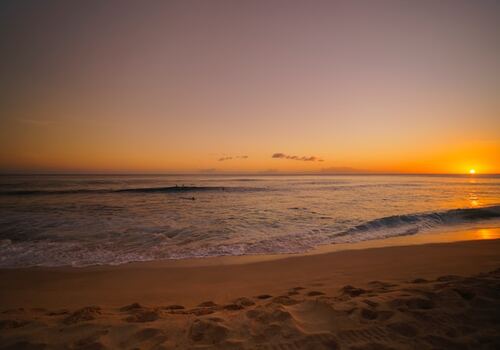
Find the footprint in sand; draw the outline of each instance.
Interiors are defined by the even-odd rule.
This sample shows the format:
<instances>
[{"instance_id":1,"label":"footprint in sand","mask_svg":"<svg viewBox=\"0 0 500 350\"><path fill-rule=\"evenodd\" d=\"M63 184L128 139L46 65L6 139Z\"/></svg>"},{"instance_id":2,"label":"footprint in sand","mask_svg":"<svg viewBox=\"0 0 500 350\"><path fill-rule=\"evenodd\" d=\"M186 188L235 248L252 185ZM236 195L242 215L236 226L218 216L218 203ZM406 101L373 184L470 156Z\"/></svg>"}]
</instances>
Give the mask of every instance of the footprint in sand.
<instances>
[{"instance_id":1,"label":"footprint in sand","mask_svg":"<svg viewBox=\"0 0 500 350\"><path fill-rule=\"evenodd\" d=\"M138 303L136 302L125 306L121 308L120 307L120 311L125 312L133 311L135 310L142 309L142 306Z\"/></svg>"},{"instance_id":2,"label":"footprint in sand","mask_svg":"<svg viewBox=\"0 0 500 350\"><path fill-rule=\"evenodd\" d=\"M88 306L77 310L68 316L63 320L63 324L70 325L82 322L94 320L101 315L101 308L96 306Z\"/></svg>"},{"instance_id":3,"label":"footprint in sand","mask_svg":"<svg viewBox=\"0 0 500 350\"><path fill-rule=\"evenodd\" d=\"M255 302L250 299L246 297L241 297L239 298L234 300L233 303L241 305L247 307L255 305Z\"/></svg>"},{"instance_id":4,"label":"footprint in sand","mask_svg":"<svg viewBox=\"0 0 500 350\"><path fill-rule=\"evenodd\" d=\"M255 305L255 302L250 299L245 297L240 297L242 298L234 299L232 303L228 304L223 307L226 310L232 311L241 310L247 307L249 307Z\"/></svg>"},{"instance_id":5,"label":"footprint in sand","mask_svg":"<svg viewBox=\"0 0 500 350\"><path fill-rule=\"evenodd\" d=\"M200 307L215 307L218 305L212 301L206 301L201 303L197 306Z\"/></svg>"},{"instance_id":6,"label":"footprint in sand","mask_svg":"<svg viewBox=\"0 0 500 350\"><path fill-rule=\"evenodd\" d=\"M211 314L222 308L223 307L218 306L215 302L211 301L207 301L200 303L197 307L189 310L186 310L185 313L194 315L199 316Z\"/></svg>"},{"instance_id":7,"label":"footprint in sand","mask_svg":"<svg viewBox=\"0 0 500 350\"><path fill-rule=\"evenodd\" d=\"M282 322L291 319L292 315L288 312L279 307L261 307L251 310L247 311L246 314L247 318L252 319L258 322L265 324L269 324L275 322Z\"/></svg>"},{"instance_id":8,"label":"footprint in sand","mask_svg":"<svg viewBox=\"0 0 500 350\"><path fill-rule=\"evenodd\" d=\"M318 291L311 291L307 293L307 296L316 296L325 295L325 293Z\"/></svg>"},{"instance_id":9,"label":"footprint in sand","mask_svg":"<svg viewBox=\"0 0 500 350\"><path fill-rule=\"evenodd\" d=\"M162 307L163 310L168 311L175 311L184 310L185 308L184 306L175 304L174 305L170 305Z\"/></svg>"},{"instance_id":10,"label":"footprint in sand","mask_svg":"<svg viewBox=\"0 0 500 350\"><path fill-rule=\"evenodd\" d=\"M237 311L242 309L245 308L240 305L232 303L233 304L228 304L223 306L224 311L225 310L232 311Z\"/></svg>"},{"instance_id":11,"label":"footprint in sand","mask_svg":"<svg viewBox=\"0 0 500 350\"><path fill-rule=\"evenodd\" d=\"M228 328L216 322L210 320L200 319L196 319L192 324L189 330L189 337L192 341L197 342L201 342L211 344L216 344L220 343L225 340L228 336L229 330Z\"/></svg>"},{"instance_id":12,"label":"footprint in sand","mask_svg":"<svg viewBox=\"0 0 500 350\"><path fill-rule=\"evenodd\" d=\"M161 315L161 311L158 309L148 309L142 308L140 309L136 309L132 311L131 310L131 315L126 318L125 319L126 322L133 323L140 323L151 322L155 321L159 319Z\"/></svg>"},{"instance_id":13,"label":"footprint in sand","mask_svg":"<svg viewBox=\"0 0 500 350\"><path fill-rule=\"evenodd\" d=\"M206 308L196 308L188 310L184 313L189 314L191 314L196 316L200 316L212 314L217 310L214 308L204 307Z\"/></svg>"},{"instance_id":14,"label":"footprint in sand","mask_svg":"<svg viewBox=\"0 0 500 350\"><path fill-rule=\"evenodd\" d=\"M57 316L66 315L70 314L70 311L65 309L61 309L61 310L54 311L50 311L45 314L48 316Z\"/></svg>"},{"instance_id":15,"label":"footprint in sand","mask_svg":"<svg viewBox=\"0 0 500 350\"><path fill-rule=\"evenodd\" d=\"M410 280L410 283L417 284L428 283L429 281L425 279L421 278L415 278L417 279L413 279L411 282Z\"/></svg>"},{"instance_id":16,"label":"footprint in sand","mask_svg":"<svg viewBox=\"0 0 500 350\"><path fill-rule=\"evenodd\" d=\"M375 311L367 308L363 308L360 310L360 314L363 319L368 320L373 320L377 319L378 315L379 314Z\"/></svg>"},{"instance_id":17,"label":"footprint in sand","mask_svg":"<svg viewBox=\"0 0 500 350\"><path fill-rule=\"evenodd\" d=\"M330 332L336 330L341 324L342 327L355 326L358 322L349 318L346 311L340 311L327 302L319 300L308 300L286 308L293 318L295 324L299 325L303 331L312 333L315 332Z\"/></svg>"},{"instance_id":18,"label":"footprint in sand","mask_svg":"<svg viewBox=\"0 0 500 350\"><path fill-rule=\"evenodd\" d=\"M278 296L273 298L272 301L274 303L282 305L295 305L295 304L299 303L299 301L291 298L288 296L284 296L284 295L282 296Z\"/></svg>"},{"instance_id":19,"label":"footprint in sand","mask_svg":"<svg viewBox=\"0 0 500 350\"><path fill-rule=\"evenodd\" d=\"M145 328L138 331L134 334L134 337L138 340L142 341L150 339L158 336L163 335L163 331L159 329L153 328Z\"/></svg>"},{"instance_id":20,"label":"footprint in sand","mask_svg":"<svg viewBox=\"0 0 500 350\"><path fill-rule=\"evenodd\" d=\"M343 286L340 290L341 295L352 297L354 297L358 296L367 292L367 291L361 288L357 288L353 286L349 285Z\"/></svg>"},{"instance_id":21,"label":"footprint in sand","mask_svg":"<svg viewBox=\"0 0 500 350\"><path fill-rule=\"evenodd\" d=\"M257 299L265 300L266 299L272 298L272 296L268 294L264 294L256 296Z\"/></svg>"},{"instance_id":22,"label":"footprint in sand","mask_svg":"<svg viewBox=\"0 0 500 350\"><path fill-rule=\"evenodd\" d=\"M137 302L121 307L119 311L128 313L129 315L125 320L126 322L133 323L153 322L160 318L161 314L161 310L158 308L154 308L152 309L144 307Z\"/></svg>"}]
</instances>

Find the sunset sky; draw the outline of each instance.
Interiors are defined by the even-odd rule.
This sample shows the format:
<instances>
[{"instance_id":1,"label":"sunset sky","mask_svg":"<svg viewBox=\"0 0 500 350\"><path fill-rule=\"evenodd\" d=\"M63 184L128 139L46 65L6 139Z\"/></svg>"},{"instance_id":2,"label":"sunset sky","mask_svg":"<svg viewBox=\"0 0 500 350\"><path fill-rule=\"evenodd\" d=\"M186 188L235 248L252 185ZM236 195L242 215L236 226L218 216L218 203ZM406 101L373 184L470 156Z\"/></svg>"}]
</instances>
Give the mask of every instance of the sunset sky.
<instances>
[{"instance_id":1,"label":"sunset sky","mask_svg":"<svg viewBox=\"0 0 500 350\"><path fill-rule=\"evenodd\" d=\"M475 0L365 1L230 1L208 0L192 1L11 1L0 3L0 172L126 172L193 172L206 171L269 172L354 172L467 173L472 167L479 173L500 173L500 2Z\"/></svg>"}]
</instances>

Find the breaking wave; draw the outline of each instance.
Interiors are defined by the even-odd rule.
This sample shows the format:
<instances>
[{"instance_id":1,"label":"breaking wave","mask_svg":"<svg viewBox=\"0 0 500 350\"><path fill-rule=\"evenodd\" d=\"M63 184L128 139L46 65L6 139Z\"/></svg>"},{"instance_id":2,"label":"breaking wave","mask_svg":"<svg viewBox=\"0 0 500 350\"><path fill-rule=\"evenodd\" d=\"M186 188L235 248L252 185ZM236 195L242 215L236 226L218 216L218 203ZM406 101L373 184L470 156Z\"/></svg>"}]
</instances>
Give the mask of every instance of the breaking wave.
<instances>
[{"instance_id":1,"label":"breaking wave","mask_svg":"<svg viewBox=\"0 0 500 350\"><path fill-rule=\"evenodd\" d=\"M500 218L500 205L476 208L455 209L444 211L391 216L375 219L356 226L345 231L337 236L348 235L356 235L366 233L371 233L383 230L390 232L395 230L400 232L400 235L416 233L424 229L428 229L443 225L466 223L487 219Z\"/></svg>"},{"instance_id":2,"label":"breaking wave","mask_svg":"<svg viewBox=\"0 0 500 350\"><path fill-rule=\"evenodd\" d=\"M5 267L38 266L82 266L107 264L114 265L137 261L143 261L211 257L209 256L272 254L302 253L324 244L351 243L362 241L414 234L441 226L471 223L483 220L500 218L500 205L486 207L389 216L368 221L337 232L329 232L314 230L306 232L298 232L253 240L245 240L229 242L220 241L210 245L201 243L193 245L175 241L171 241L172 237L156 231L147 235L143 234L130 240L116 237L92 243L46 239L22 241L7 239L0 239L0 266ZM184 188L179 189L186 191L193 188ZM169 192L173 187L168 187Z\"/></svg>"}]
</instances>

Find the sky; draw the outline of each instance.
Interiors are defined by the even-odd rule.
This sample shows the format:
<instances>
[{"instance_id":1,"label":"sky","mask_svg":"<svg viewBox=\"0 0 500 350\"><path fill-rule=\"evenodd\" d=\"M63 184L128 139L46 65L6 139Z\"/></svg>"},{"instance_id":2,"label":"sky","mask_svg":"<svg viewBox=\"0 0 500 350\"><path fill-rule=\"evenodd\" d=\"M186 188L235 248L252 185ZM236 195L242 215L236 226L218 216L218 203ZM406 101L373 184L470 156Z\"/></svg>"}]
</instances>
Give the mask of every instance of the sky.
<instances>
[{"instance_id":1,"label":"sky","mask_svg":"<svg viewBox=\"0 0 500 350\"><path fill-rule=\"evenodd\" d=\"M467 173L472 167L479 173L500 173L500 1L473 0L368 1L266 0L240 1L201 0L157 1L3 1L0 5L0 172L308 172L331 173L360 172L431 173Z\"/></svg>"}]
</instances>

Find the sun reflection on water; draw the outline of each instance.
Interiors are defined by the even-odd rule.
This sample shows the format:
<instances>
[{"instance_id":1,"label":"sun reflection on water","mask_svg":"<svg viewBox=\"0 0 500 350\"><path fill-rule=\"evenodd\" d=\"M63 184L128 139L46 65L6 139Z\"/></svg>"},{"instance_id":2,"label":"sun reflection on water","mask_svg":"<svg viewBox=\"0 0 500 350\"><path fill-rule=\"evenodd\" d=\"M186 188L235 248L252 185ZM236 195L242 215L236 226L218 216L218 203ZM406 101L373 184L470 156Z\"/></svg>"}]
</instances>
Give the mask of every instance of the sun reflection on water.
<instances>
[{"instance_id":1,"label":"sun reflection on water","mask_svg":"<svg viewBox=\"0 0 500 350\"><path fill-rule=\"evenodd\" d=\"M488 240L489 239L495 239L500 238L500 234L497 231L489 229L479 229L477 232L478 235L480 239Z\"/></svg>"},{"instance_id":2,"label":"sun reflection on water","mask_svg":"<svg viewBox=\"0 0 500 350\"><path fill-rule=\"evenodd\" d=\"M471 207L478 207L481 203L479 199L479 198L476 193L472 192L471 191L468 195L468 200L470 208Z\"/></svg>"}]
</instances>

